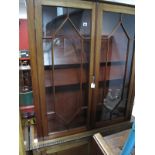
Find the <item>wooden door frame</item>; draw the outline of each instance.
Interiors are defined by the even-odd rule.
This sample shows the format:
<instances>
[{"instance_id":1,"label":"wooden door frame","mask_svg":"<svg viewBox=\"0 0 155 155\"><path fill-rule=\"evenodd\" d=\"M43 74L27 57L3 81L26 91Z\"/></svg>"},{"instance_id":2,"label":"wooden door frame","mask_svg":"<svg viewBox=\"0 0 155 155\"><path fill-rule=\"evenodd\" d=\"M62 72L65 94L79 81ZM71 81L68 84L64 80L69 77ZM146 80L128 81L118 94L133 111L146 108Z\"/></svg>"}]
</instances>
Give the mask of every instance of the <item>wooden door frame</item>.
<instances>
[{"instance_id":1,"label":"wooden door frame","mask_svg":"<svg viewBox=\"0 0 155 155\"><path fill-rule=\"evenodd\" d=\"M43 133L42 128L41 110L40 105L39 91L38 80L37 63L37 58L36 43L36 39L35 34L36 36L35 27L35 19L34 4L34 0L26 0L27 15L28 27L28 34L29 48L30 52L31 68L32 85L33 95L33 101L35 109L36 125L38 130L37 131L38 137L42 137Z\"/></svg>"},{"instance_id":2,"label":"wooden door frame","mask_svg":"<svg viewBox=\"0 0 155 155\"><path fill-rule=\"evenodd\" d=\"M42 49L43 49L42 44L42 8L41 10L42 5L47 6L54 6L71 7L85 9L90 9L92 10L91 31L91 46L90 57L89 78L89 85L88 104L87 123L86 125L88 129L89 128L90 116L91 107L90 109L92 95L92 91L90 87L90 82L92 81L93 71L94 50L94 40L93 40L95 33L94 28L95 30L95 26L93 23L95 20L95 4L92 2L77 1L67 0L59 0L55 1L45 0L27 0L28 12L29 12L28 17L30 26L29 27L30 31L29 32L30 37L29 35L30 40L29 42L30 46L34 46L36 45L37 46L30 49L32 55L31 59L32 63L32 71L33 69L34 73L32 76L33 85L33 89L36 95L33 97L38 101L36 102L35 103L36 111L38 117L37 118L39 126L37 127L38 131L40 134L37 136L41 137L48 136L48 127L46 109L45 99L44 78L43 58ZM80 132L78 131L82 129L78 129L77 131L75 130L67 132L66 131L62 132L54 133L54 137L67 135L70 133L75 133ZM87 129L85 128L81 130L85 131ZM53 135L50 136L53 137Z\"/></svg>"},{"instance_id":3,"label":"wooden door frame","mask_svg":"<svg viewBox=\"0 0 155 155\"><path fill-rule=\"evenodd\" d=\"M97 19L96 35L96 39L95 46L96 44L95 51L95 61L94 66L95 84L95 88L92 95L93 96L92 109L91 119L92 123L91 123L93 127L96 127L96 111L97 99L99 88L99 84L98 86L99 81L99 77L100 61L101 40L102 26L102 18L103 14L101 14L105 11L113 12L118 13L122 13L134 15L135 13L135 8L132 6L124 6L120 4L109 4L102 2L104 3L97 3L96 7ZM135 73L134 66L134 60L135 62L134 58L132 61L132 65L131 70L129 87L128 96L129 97L127 103L127 107L124 119L121 121L125 120L129 120L131 116L132 109L134 96L134 79L134 71ZM112 123L118 122L119 118L117 121L117 119Z\"/></svg>"},{"instance_id":4,"label":"wooden door frame","mask_svg":"<svg viewBox=\"0 0 155 155\"><path fill-rule=\"evenodd\" d=\"M44 74L42 48L42 18L41 5L53 6L72 7L84 9L92 9L91 38L91 45L89 75L89 87L88 102L87 129L80 129L74 130L55 133L48 137L54 138L71 134L74 134L79 132L84 131L96 125L95 121L97 98L98 85L99 75L99 63L101 43L101 35L102 29L101 31L102 21L102 11L122 12L120 13L134 14L135 9L130 6L124 6L116 4L112 4L100 3L81 1L63 0L52 1L48 0L27 0L27 11L28 21L29 43L30 55L31 59L32 85L33 90L34 101L36 116L37 131L38 137L43 137L48 135L47 128L47 117L46 113L45 94L44 84ZM131 116L131 112L133 104L134 94L134 58L132 64L132 70L130 82L129 93L129 97L127 105L126 116L127 121ZM95 89L90 88L90 84L92 80L93 75L95 75L95 85L96 85Z\"/></svg>"}]
</instances>

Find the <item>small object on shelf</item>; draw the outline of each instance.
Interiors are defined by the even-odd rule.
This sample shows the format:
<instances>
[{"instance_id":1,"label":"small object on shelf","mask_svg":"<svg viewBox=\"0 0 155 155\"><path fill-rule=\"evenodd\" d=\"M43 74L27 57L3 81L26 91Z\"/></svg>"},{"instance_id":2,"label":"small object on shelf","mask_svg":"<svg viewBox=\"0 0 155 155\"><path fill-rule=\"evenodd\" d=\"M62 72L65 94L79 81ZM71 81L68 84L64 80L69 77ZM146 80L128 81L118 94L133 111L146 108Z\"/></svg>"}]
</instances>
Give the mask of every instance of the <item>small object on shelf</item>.
<instances>
[{"instance_id":1,"label":"small object on shelf","mask_svg":"<svg viewBox=\"0 0 155 155\"><path fill-rule=\"evenodd\" d=\"M19 52L19 58L29 58L29 50L22 50L20 51Z\"/></svg>"},{"instance_id":2,"label":"small object on shelf","mask_svg":"<svg viewBox=\"0 0 155 155\"><path fill-rule=\"evenodd\" d=\"M22 118L25 119L30 119L34 117L35 115L34 111L32 112L23 112L22 114Z\"/></svg>"},{"instance_id":3,"label":"small object on shelf","mask_svg":"<svg viewBox=\"0 0 155 155\"><path fill-rule=\"evenodd\" d=\"M109 110L113 110L119 103L121 98L121 89L109 89L106 97L104 100L104 103L103 103L105 107L109 109Z\"/></svg>"},{"instance_id":4,"label":"small object on shelf","mask_svg":"<svg viewBox=\"0 0 155 155\"><path fill-rule=\"evenodd\" d=\"M20 106L23 105L24 106L28 106L33 104L33 96L32 91L27 91L28 89L24 92L20 92L19 95L19 100Z\"/></svg>"},{"instance_id":5,"label":"small object on shelf","mask_svg":"<svg viewBox=\"0 0 155 155\"><path fill-rule=\"evenodd\" d=\"M19 71L20 75L20 93L22 93L29 90L30 91L32 90L31 86L32 88L31 79L31 69L29 60L20 60L19 63L20 67L19 65L19 69L20 73Z\"/></svg>"},{"instance_id":6,"label":"small object on shelf","mask_svg":"<svg viewBox=\"0 0 155 155\"><path fill-rule=\"evenodd\" d=\"M28 66L20 66L19 69L22 70L30 70L31 69L30 65L26 65Z\"/></svg>"},{"instance_id":7,"label":"small object on shelf","mask_svg":"<svg viewBox=\"0 0 155 155\"><path fill-rule=\"evenodd\" d=\"M19 69L22 70L30 70L31 68L27 60L23 60L25 61L21 61L20 64Z\"/></svg>"}]
</instances>

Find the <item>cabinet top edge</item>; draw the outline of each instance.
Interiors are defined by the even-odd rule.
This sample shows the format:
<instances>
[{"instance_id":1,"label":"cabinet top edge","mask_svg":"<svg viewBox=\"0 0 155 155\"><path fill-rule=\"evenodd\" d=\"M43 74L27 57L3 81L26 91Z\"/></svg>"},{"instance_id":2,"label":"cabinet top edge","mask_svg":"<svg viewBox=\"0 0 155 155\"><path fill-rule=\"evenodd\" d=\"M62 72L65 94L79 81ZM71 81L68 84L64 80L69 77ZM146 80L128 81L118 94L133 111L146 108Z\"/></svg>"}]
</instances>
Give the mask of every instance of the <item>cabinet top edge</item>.
<instances>
[{"instance_id":1,"label":"cabinet top edge","mask_svg":"<svg viewBox=\"0 0 155 155\"><path fill-rule=\"evenodd\" d=\"M122 0L100 0L98 1L103 2L111 4L117 4L127 6L135 7L135 0L124 0L126 1Z\"/></svg>"}]
</instances>

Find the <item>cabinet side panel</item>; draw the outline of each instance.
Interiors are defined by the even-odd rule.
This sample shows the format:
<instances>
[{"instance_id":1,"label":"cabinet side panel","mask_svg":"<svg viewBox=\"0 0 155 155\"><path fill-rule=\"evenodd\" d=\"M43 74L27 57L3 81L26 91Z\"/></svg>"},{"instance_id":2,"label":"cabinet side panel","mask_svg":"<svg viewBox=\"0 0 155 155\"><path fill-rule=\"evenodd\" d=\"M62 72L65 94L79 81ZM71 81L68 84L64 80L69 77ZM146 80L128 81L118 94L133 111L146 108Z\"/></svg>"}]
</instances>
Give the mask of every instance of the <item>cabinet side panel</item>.
<instances>
[{"instance_id":1,"label":"cabinet side panel","mask_svg":"<svg viewBox=\"0 0 155 155\"><path fill-rule=\"evenodd\" d=\"M35 108L35 112L37 128L37 133L40 138L42 135L41 117L40 112L40 107L39 102L40 104L39 97L38 81L37 70L37 59L36 48L35 31L34 13L34 1L32 0L28 0L26 1L27 5L27 14L28 30L29 46L31 62L31 68L32 82L32 86L34 101Z\"/></svg>"}]
</instances>

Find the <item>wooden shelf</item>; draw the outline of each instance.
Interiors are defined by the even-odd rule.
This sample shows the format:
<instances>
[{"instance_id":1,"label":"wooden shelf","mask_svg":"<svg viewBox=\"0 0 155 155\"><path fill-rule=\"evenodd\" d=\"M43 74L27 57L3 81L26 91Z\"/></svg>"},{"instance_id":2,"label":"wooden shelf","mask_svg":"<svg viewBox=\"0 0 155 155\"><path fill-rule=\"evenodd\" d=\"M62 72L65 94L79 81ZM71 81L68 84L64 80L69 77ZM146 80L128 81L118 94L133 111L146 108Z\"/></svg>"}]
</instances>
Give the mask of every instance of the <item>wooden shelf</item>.
<instances>
[{"instance_id":1,"label":"wooden shelf","mask_svg":"<svg viewBox=\"0 0 155 155\"><path fill-rule=\"evenodd\" d=\"M123 65L125 65L125 61L109 61L108 60L107 65L110 66ZM100 62L100 66L105 66L106 64L106 62Z\"/></svg>"},{"instance_id":2,"label":"wooden shelf","mask_svg":"<svg viewBox=\"0 0 155 155\"><path fill-rule=\"evenodd\" d=\"M54 85L57 86L67 85L76 84L80 83L81 73L81 72L80 68L70 68L68 69L59 69L54 71ZM50 70L45 70L45 87L51 86L53 85L52 82L52 71ZM88 72L90 71L83 69L82 72L82 78L83 83L89 82L88 81Z\"/></svg>"},{"instance_id":3,"label":"wooden shelf","mask_svg":"<svg viewBox=\"0 0 155 155\"><path fill-rule=\"evenodd\" d=\"M118 65L120 66L116 65L112 65L114 66L107 66L106 75L106 80L109 80L122 79L124 78L124 75L125 65ZM102 65L100 68L100 74L99 81L104 81L105 69L104 65L103 67Z\"/></svg>"},{"instance_id":4,"label":"wooden shelf","mask_svg":"<svg viewBox=\"0 0 155 155\"><path fill-rule=\"evenodd\" d=\"M51 40L55 38L56 37L54 37L50 35L46 36L43 36L42 39L47 40L45 39L49 40L50 39ZM91 38L90 35L82 35L84 40L88 40L88 42ZM65 38L65 36L63 35L59 35L61 34L57 35L60 37Z\"/></svg>"},{"instance_id":5,"label":"wooden shelf","mask_svg":"<svg viewBox=\"0 0 155 155\"><path fill-rule=\"evenodd\" d=\"M69 85L80 84L81 72L80 68L69 68L67 69L58 69L54 70L54 86L64 86ZM108 66L107 69L107 73L106 80L108 81L112 80L123 79L124 77L124 69L125 69L124 65L116 65L112 66ZM45 70L45 87L51 87L53 85L52 82L52 70ZM82 72L82 82L84 83L88 83L88 73L89 71L85 69L83 69ZM100 68L100 77L99 81L104 81L105 69L105 67L103 66L101 67Z\"/></svg>"},{"instance_id":6,"label":"wooden shelf","mask_svg":"<svg viewBox=\"0 0 155 155\"><path fill-rule=\"evenodd\" d=\"M80 68L81 66L81 64L61 64L57 65L54 65L54 69L61 69L76 68ZM125 61L108 61L107 64L109 66L113 65L111 66L120 65L125 65ZM47 65L43 67L45 68L43 69L48 70L52 70L52 65ZM83 68L89 68L89 63L83 63L82 67L83 65ZM105 66L106 64L106 62L100 62L100 66Z\"/></svg>"},{"instance_id":7,"label":"wooden shelf","mask_svg":"<svg viewBox=\"0 0 155 155\"><path fill-rule=\"evenodd\" d=\"M57 93L57 91L61 92L62 90L62 92L70 90L80 90L80 83L78 84L73 84L67 85L55 86L55 90ZM109 83L113 86L115 87L118 86L122 85L123 79L116 79L114 80L108 80L106 81L106 85L109 85ZM52 86L48 86L47 88L46 86L46 92L51 93L53 92ZM88 83L84 83L83 82L82 87L83 90L88 89L89 86ZM102 88L104 85L104 81L100 81L99 84L99 88Z\"/></svg>"},{"instance_id":8,"label":"wooden shelf","mask_svg":"<svg viewBox=\"0 0 155 155\"><path fill-rule=\"evenodd\" d=\"M57 65L54 65L54 69L64 69L73 68L77 68L81 67L81 64L61 64ZM47 65L49 66L44 66L44 69L47 70L52 70L52 65ZM89 64L87 63L83 63L82 67L83 65L83 68L88 68L89 66Z\"/></svg>"},{"instance_id":9,"label":"wooden shelf","mask_svg":"<svg viewBox=\"0 0 155 155\"><path fill-rule=\"evenodd\" d=\"M62 92L72 90L80 90L80 83L78 84L73 84L67 85L55 86L55 90L56 92L59 91L59 92L62 91ZM53 88L52 86L48 86L47 88L46 86L46 92L48 92L52 93L53 91L52 87ZM88 88L90 86L86 83L84 83L83 82L82 87L83 90Z\"/></svg>"},{"instance_id":10,"label":"wooden shelf","mask_svg":"<svg viewBox=\"0 0 155 155\"><path fill-rule=\"evenodd\" d=\"M115 79L113 80L108 80L106 81L106 85L109 85L109 83L113 86L117 86L122 85L123 81L123 79ZM100 81L99 84L99 88L104 87L104 81Z\"/></svg>"}]
</instances>

